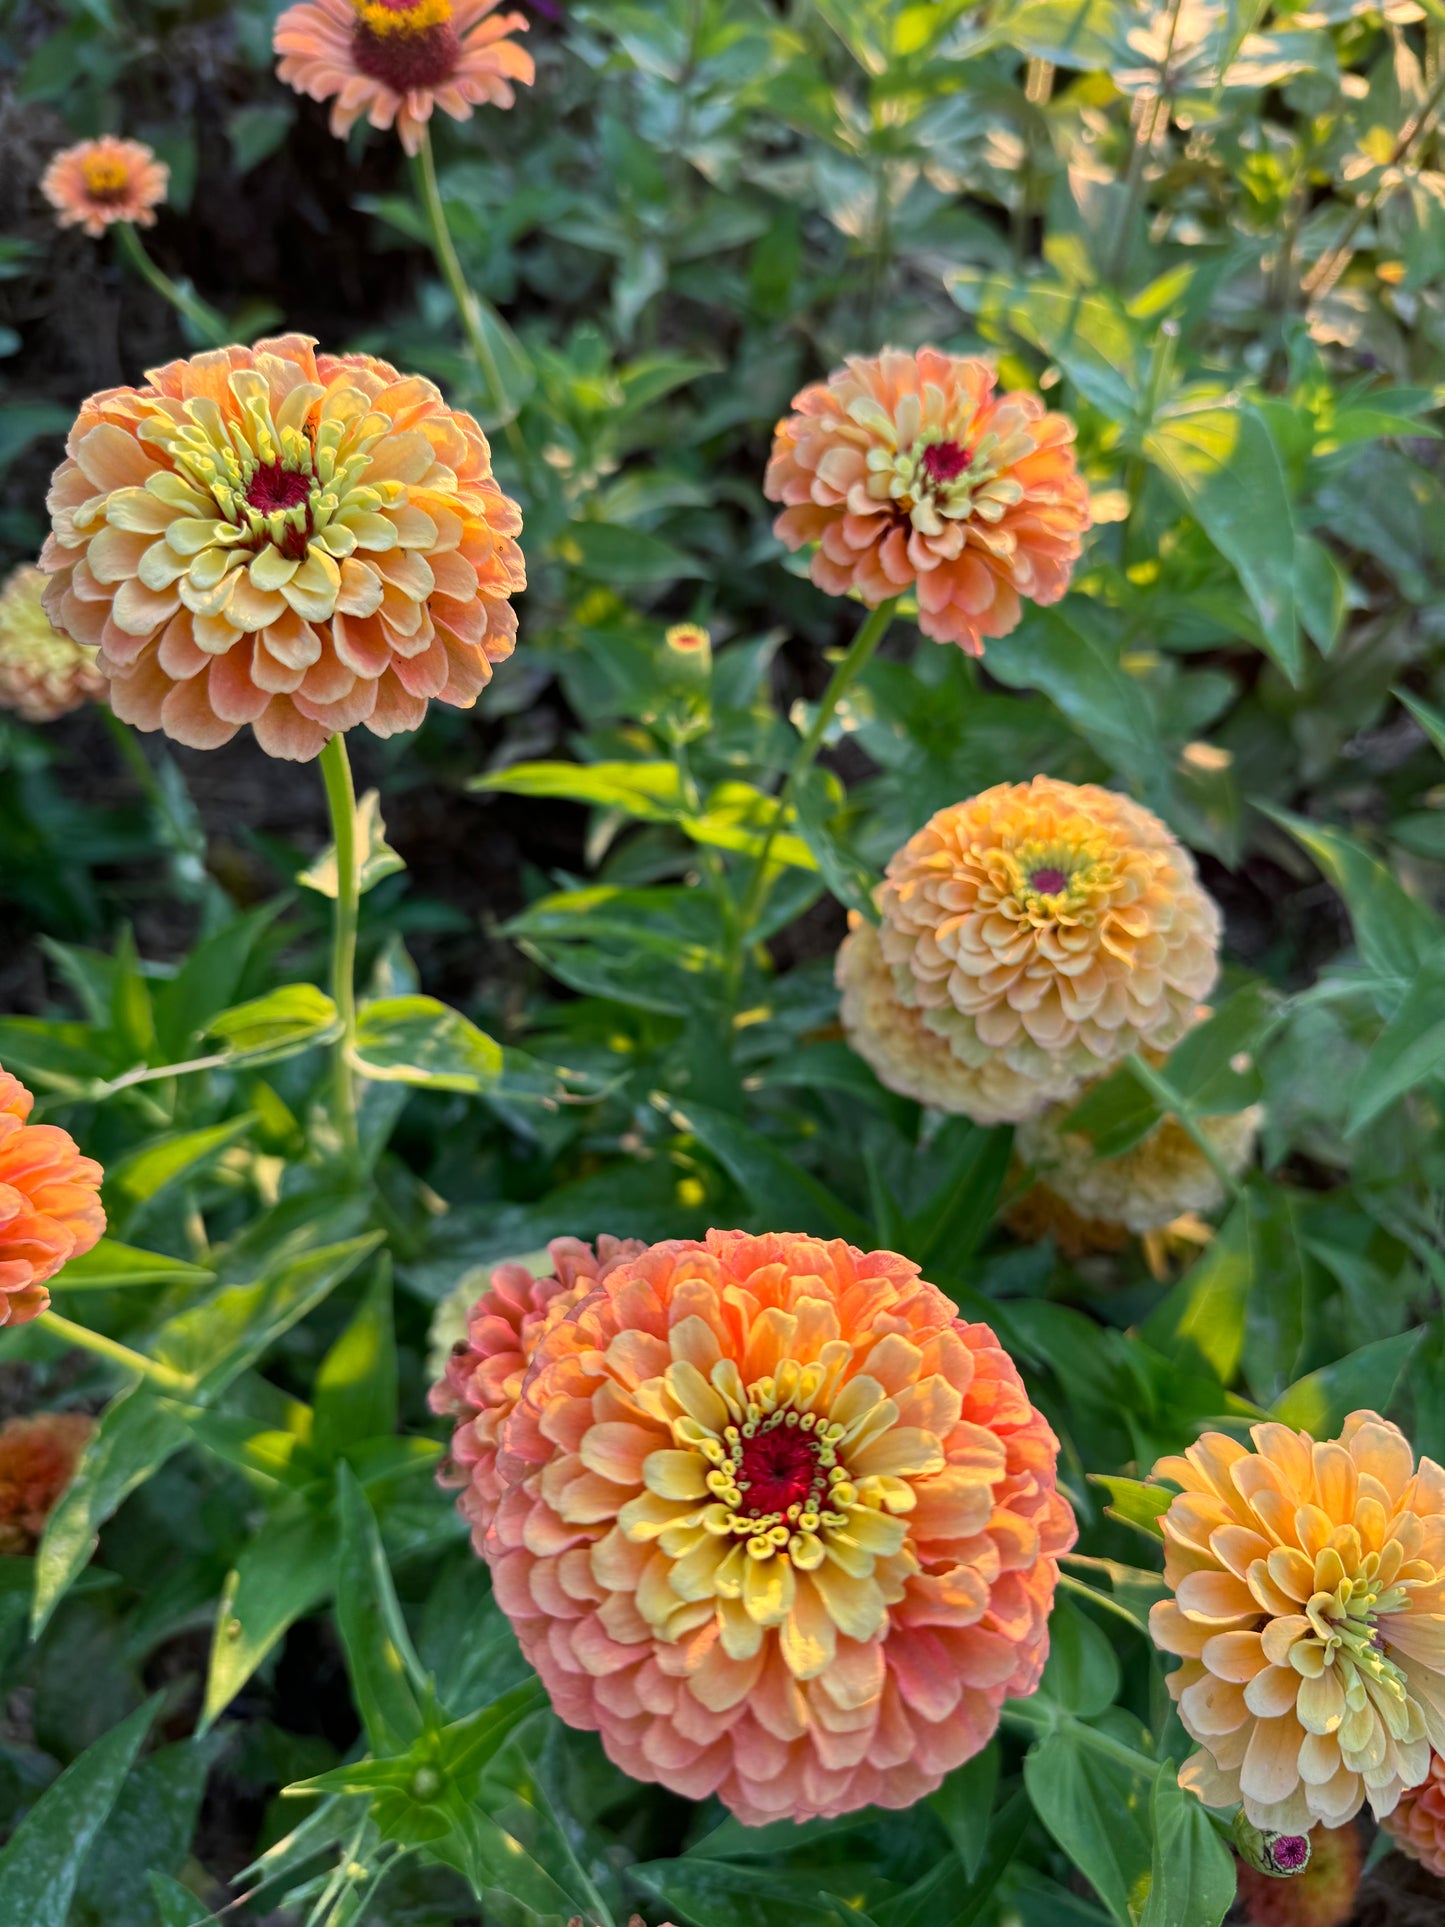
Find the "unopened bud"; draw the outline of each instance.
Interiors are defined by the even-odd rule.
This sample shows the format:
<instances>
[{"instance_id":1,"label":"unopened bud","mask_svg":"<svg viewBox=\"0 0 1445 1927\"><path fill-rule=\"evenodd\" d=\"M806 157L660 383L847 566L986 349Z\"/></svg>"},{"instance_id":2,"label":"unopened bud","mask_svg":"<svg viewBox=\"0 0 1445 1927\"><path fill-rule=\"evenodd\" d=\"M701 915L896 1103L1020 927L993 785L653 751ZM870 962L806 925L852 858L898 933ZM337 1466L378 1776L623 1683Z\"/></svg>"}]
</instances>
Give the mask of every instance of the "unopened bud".
<instances>
[{"instance_id":1,"label":"unopened bud","mask_svg":"<svg viewBox=\"0 0 1445 1927\"><path fill-rule=\"evenodd\" d=\"M411 1796L420 1803L428 1803L436 1799L442 1789L443 1784L442 1777L434 1768L422 1767L414 1774L410 1787Z\"/></svg>"},{"instance_id":2,"label":"unopened bud","mask_svg":"<svg viewBox=\"0 0 1445 1927\"><path fill-rule=\"evenodd\" d=\"M1240 1809L1232 1825L1233 1840L1241 1858L1258 1872L1278 1878L1291 1878L1303 1873L1311 1858L1310 1835L1274 1832L1255 1827Z\"/></svg>"}]
</instances>

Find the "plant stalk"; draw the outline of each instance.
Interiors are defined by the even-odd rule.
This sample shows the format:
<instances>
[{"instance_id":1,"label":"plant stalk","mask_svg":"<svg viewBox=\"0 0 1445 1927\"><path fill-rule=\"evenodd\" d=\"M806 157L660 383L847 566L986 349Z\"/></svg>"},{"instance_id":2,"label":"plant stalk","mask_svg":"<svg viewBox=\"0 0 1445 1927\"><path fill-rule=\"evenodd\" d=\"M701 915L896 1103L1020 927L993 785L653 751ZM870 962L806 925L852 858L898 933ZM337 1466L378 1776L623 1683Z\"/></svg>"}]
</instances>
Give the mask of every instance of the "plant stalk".
<instances>
[{"instance_id":1,"label":"plant stalk","mask_svg":"<svg viewBox=\"0 0 1445 1927\"><path fill-rule=\"evenodd\" d=\"M117 1341L74 1322L58 1313L47 1309L34 1322L68 1344L88 1351L128 1373L137 1375L160 1390L174 1394L187 1395L195 1388L192 1378Z\"/></svg>"},{"instance_id":2,"label":"plant stalk","mask_svg":"<svg viewBox=\"0 0 1445 1927\"><path fill-rule=\"evenodd\" d=\"M359 864L356 837L355 791L343 734L336 734L327 743L320 757L336 854L337 888L334 913L331 988L342 1028L333 1050L333 1083L337 1127L348 1158L355 1163L360 1153L355 1072L352 1057L356 1033L355 966L359 917Z\"/></svg>"},{"instance_id":3,"label":"plant stalk","mask_svg":"<svg viewBox=\"0 0 1445 1927\"><path fill-rule=\"evenodd\" d=\"M1215 1146L1192 1113L1165 1079L1138 1053L1127 1060L1129 1069L1135 1078L1151 1095L1164 1113L1176 1116L1206 1160L1228 1199L1236 1202L1244 1193L1238 1179L1223 1162Z\"/></svg>"},{"instance_id":4,"label":"plant stalk","mask_svg":"<svg viewBox=\"0 0 1445 1927\"><path fill-rule=\"evenodd\" d=\"M134 271L176 309L191 325L207 347L225 346L232 338L233 330L227 319L192 292L173 281L151 258L133 224L128 222L116 222L114 229L119 249Z\"/></svg>"}]
</instances>

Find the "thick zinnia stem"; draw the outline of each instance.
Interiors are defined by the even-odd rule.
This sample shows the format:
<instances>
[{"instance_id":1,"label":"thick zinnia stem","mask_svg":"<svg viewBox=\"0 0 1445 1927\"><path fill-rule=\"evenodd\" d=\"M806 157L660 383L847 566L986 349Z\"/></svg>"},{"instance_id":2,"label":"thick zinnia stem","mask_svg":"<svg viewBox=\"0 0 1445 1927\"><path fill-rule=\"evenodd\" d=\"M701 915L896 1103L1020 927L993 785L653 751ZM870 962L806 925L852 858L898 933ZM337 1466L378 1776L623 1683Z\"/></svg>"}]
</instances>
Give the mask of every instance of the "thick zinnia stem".
<instances>
[{"instance_id":1,"label":"thick zinnia stem","mask_svg":"<svg viewBox=\"0 0 1445 1927\"><path fill-rule=\"evenodd\" d=\"M335 1043L333 1088L336 1126L347 1156L355 1161L359 1148L355 1073L352 1058L356 1032L355 965L359 916L359 872L354 785L343 734L331 736L321 753L320 760L331 820L336 860L336 893L334 909L331 990L342 1029Z\"/></svg>"},{"instance_id":2,"label":"thick zinnia stem","mask_svg":"<svg viewBox=\"0 0 1445 1927\"><path fill-rule=\"evenodd\" d=\"M1166 1115L1174 1114L1208 1163L1226 1198L1236 1202L1243 1194L1240 1180L1230 1169L1196 1117L1180 1102L1179 1095L1141 1054L1136 1053L1128 1061L1129 1070Z\"/></svg>"},{"instance_id":3,"label":"thick zinnia stem","mask_svg":"<svg viewBox=\"0 0 1445 1927\"><path fill-rule=\"evenodd\" d=\"M173 281L151 258L134 226L128 222L116 222L114 230L120 250L134 270L187 320L204 345L210 347L226 345L234 332L229 322L192 291Z\"/></svg>"},{"instance_id":4,"label":"thick zinnia stem","mask_svg":"<svg viewBox=\"0 0 1445 1927\"><path fill-rule=\"evenodd\" d=\"M117 1341L76 1323L53 1311L48 1310L39 1314L35 1322L69 1345L86 1350L125 1371L139 1376L160 1390L176 1394L185 1394L193 1390L193 1382L188 1376Z\"/></svg>"}]
</instances>

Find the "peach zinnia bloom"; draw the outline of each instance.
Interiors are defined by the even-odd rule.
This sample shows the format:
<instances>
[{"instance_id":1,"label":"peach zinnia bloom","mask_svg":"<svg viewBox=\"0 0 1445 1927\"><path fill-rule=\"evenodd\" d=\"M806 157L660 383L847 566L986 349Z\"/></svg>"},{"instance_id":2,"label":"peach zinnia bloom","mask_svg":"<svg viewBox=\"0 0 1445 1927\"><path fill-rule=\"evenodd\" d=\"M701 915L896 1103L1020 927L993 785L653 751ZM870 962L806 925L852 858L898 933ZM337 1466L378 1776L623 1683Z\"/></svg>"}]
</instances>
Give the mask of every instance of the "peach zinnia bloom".
<instances>
[{"instance_id":1,"label":"peach zinnia bloom","mask_svg":"<svg viewBox=\"0 0 1445 1927\"><path fill-rule=\"evenodd\" d=\"M990 1124L1033 1116L1143 1046L1167 1051L1188 1029L1217 972L1220 914L1199 884L1191 858L1154 814L1114 791L1036 776L1030 784L1000 785L939 812L890 861L878 896L879 930L855 917L836 964L849 1040L887 1086L918 1101Z\"/></svg>"},{"instance_id":2,"label":"peach zinnia bloom","mask_svg":"<svg viewBox=\"0 0 1445 1927\"><path fill-rule=\"evenodd\" d=\"M1056 1485L1057 1443L991 1331L965 1322L907 1258L804 1237L710 1231L705 1241L663 1242L617 1264L574 1307L543 1321L519 1399L501 1429L496 1467L502 1490L484 1542L497 1597L564 1720L601 1734L606 1752L623 1770L697 1800L715 1792L745 1824L912 1804L989 1740L1003 1698L1032 1691L1045 1661L1058 1555L1074 1543L1074 1517Z\"/></svg>"},{"instance_id":3,"label":"peach zinnia bloom","mask_svg":"<svg viewBox=\"0 0 1445 1927\"><path fill-rule=\"evenodd\" d=\"M94 1429L94 1420L81 1413L44 1413L29 1417L13 1417L0 1427L0 1555L30 1554L42 1536L48 1515L72 1478L81 1454Z\"/></svg>"},{"instance_id":4,"label":"peach zinnia bloom","mask_svg":"<svg viewBox=\"0 0 1445 1927\"><path fill-rule=\"evenodd\" d=\"M491 17L500 0L300 0L277 19L274 37L279 79L318 102L333 98L330 121L332 134L344 139L363 113L375 129L396 127L405 152L419 153L434 105L458 121L469 118L476 103L510 107L515 99L512 81L530 86L535 74L531 56L506 36L529 27L520 12Z\"/></svg>"},{"instance_id":5,"label":"peach zinnia bloom","mask_svg":"<svg viewBox=\"0 0 1445 1927\"><path fill-rule=\"evenodd\" d=\"M1116 1223L1139 1235L1161 1229L1186 1213L1210 1213L1224 1201L1221 1183L1198 1145L1176 1117L1167 1115L1131 1149L1116 1158L1098 1158L1087 1135L1063 1128L1072 1103L1020 1124L1016 1142L1017 1153L1079 1217ZM1239 1112L1201 1118L1199 1124L1227 1170L1236 1176L1251 1159L1263 1112L1257 1105Z\"/></svg>"},{"instance_id":6,"label":"peach zinnia bloom","mask_svg":"<svg viewBox=\"0 0 1445 1927\"><path fill-rule=\"evenodd\" d=\"M105 1231L106 1217L97 1195L103 1175L98 1163L81 1155L72 1137L58 1126L28 1124L34 1097L19 1080L0 1067L0 1326L28 1322L47 1309L50 1300L46 1285L68 1260L91 1250Z\"/></svg>"},{"instance_id":7,"label":"peach zinnia bloom","mask_svg":"<svg viewBox=\"0 0 1445 1927\"><path fill-rule=\"evenodd\" d=\"M815 585L838 596L855 589L870 608L915 588L922 633L981 655L984 638L1007 635L1021 619L1021 598L1047 604L1062 598L1091 520L1087 488L1075 470L1072 423L1023 391L994 396L996 372L989 362L924 348L912 353L888 350L878 359L851 358L845 368L794 397L794 413L778 424L764 486L768 498L785 504L774 531L792 551L816 543L810 574Z\"/></svg>"},{"instance_id":8,"label":"peach zinnia bloom","mask_svg":"<svg viewBox=\"0 0 1445 1927\"><path fill-rule=\"evenodd\" d=\"M517 620L508 598L525 586L519 511L494 480L487 440L471 416L449 409L434 385L365 355L317 356L311 339L296 335L196 355L149 372L147 387L107 390L84 403L47 499L54 525L40 562L54 577L45 598L50 620L79 642L98 645L116 715L196 748L217 748L249 722L263 751L290 760L310 760L333 734L363 723L379 737L418 727L430 699L468 708L513 646Z\"/></svg>"},{"instance_id":9,"label":"peach zinnia bloom","mask_svg":"<svg viewBox=\"0 0 1445 1927\"><path fill-rule=\"evenodd\" d=\"M97 239L111 223L124 222L146 227L155 225L154 208L165 201L169 169L146 144L108 135L61 150L52 158L40 183L42 193L55 209L60 227L82 225L88 235Z\"/></svg>"},{"instance_id":10,"label":"peach zinnia bloom","mask_svg":"<svg viewBox=\"0 0 1445 1927\"><path fill-rule=\"evenodd\" d=\"M1398 1804L1383 1824L1397 1846L1434 1876L1445 1879L1445 1758L1432 1748L1428 1774L1419 1785L1402 1792Z\"/></svg>"},{"instance_id":11,"label":"peach zinnia bloom","mask_svg":"<svg viewBox=\"0 0 1445 1927\"><path fill-rule=\"evenodd\" d=\"M0 710L13 711L29 722L48 723L103 695L107 684L97 665L97 651L75 642L55 630L41 605L48 577L32 564L22 564L10 574L0 594Z\"/></svg>"},{"instance_id":12,"label":"peach zinnia bloom","mask_svg":"<svg viewBox=\"0 0 1445 1927\"><path fill-rule=\"evenodd\" d=\"M1286 1834L1348 1823L1367 1799L1379 1820L1428 1775L1431 1747L1445 1745L1445 1470L1426 1457L1418 1465L1403 1433L1371 1411L1349 1416L1339 1440L1321 1442L1276 1421L1252 1428L1253 1450L1223 1434L1207 1433L1183 1456L1161 1459L1153 1474L1182 1487L1162 1520L1166 1581L1174 1596L1152 1608L1150 1626L1156 1645L1184 1660L1168 1681L1184 1726L1201 1748L1181 1768L1179 1782L1212 1808L1239 1803L1253 1826Z\"/></svg>"}]
</instances>

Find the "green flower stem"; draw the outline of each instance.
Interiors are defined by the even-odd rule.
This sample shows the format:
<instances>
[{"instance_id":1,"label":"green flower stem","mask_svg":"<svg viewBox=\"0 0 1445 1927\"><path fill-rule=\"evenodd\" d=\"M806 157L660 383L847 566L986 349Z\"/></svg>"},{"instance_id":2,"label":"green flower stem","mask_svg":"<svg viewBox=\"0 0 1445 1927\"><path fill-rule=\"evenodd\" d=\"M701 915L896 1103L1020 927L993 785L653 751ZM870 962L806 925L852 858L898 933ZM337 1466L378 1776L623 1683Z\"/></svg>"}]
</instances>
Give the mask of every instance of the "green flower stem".
<instances>
[{"instance_id":1,"label":"green flower stem","mask_svg":"<svg viewBox=\"0 0 1445 1927\"><path fill-rule=\"evenodd\" d=\"M191 291L178 285L154 262L145 248L133 224L126 222L116 222L114 229L119 250L139 276L172 305L192 326L207 346L224 346L232 339L233 329L227 319Z\"/></svg>"},{"instance_id":2,"label":"green flower stem","mask_svg":"<svg viewBox=\"0 0 1445 1927\"><path fill-rule=\"evenodd\" d=\"M468 284L452 239L439 187L429 127L424 127L417 165L423 202L431 231L435 256L451 293L473 356L488 386L497 417L506 417L503 426L509 445L525 475L529 467L528 453L514 417L508 414L508 404L497 363L481 321L481 301Z\"/></svg>"},{"instance_id":3,"label":"green flower stem","mask_svg":"<svg viewBox=\"0 0 1445 1927\"><path fill-rule=\"evenodd\" d=\"M342 1028L334 1048L334 1082L335 1122L348 1158L355 1163L359 1153L356 1083L352 1057L356 1033L355 966L359 917L359 869L356 836L355 791L343 734L331 736L320 758L332 828L336 859L337 891L334 914L331 989Z\"/></svg>"},{"instance_id":4,"label":"green flower stem","mask_svg":"<svg viewBox=\"0 0 1445 1927\"><path fill-rule=\"evenodd\" d=\"M1001 1714L1001 1723L1041 1738L1056 1732L1066 1732L1094 1752L1152 1780L1157 1774L1162 1763L1080 1719L1023 1701L1005 1701Z\"/></svg>"},{"instance_id":5,"label":"green flower stem","mask_svg":"<svg viewBox=\"0 0 1445 1927\"><path fill-rule=\"evenodd\" d=\"M1239 1180L1227 1167L1198 1120L1165 1078L1140 1055L1136 1054L1127 1060L1130 1071L1163 1112L1176 1116L1210 1166L1226 1197L1237 1202L1243 1194Z\"/></svg>"},{"instance_id":6,"label":"green flower stem","mask_svg":"<svg viewBox=\"0 0 1445 1927\"><path fill-rule=\"evenodd\" d=\"M190 1377L119 1342L79 1324L53 1311L48 1310L39 1314L36 1323L69 1345L87 1350L128 1373L137 1375L161 1390L175 1394L188 1395L194 1388L194 1382Z\"/></svg>"},{"instance_id":7,"label":"green flower stem","mask_svg":"<svg viewBox=\"0 0 1445 1927\"><path fill-rule=\"evenodd\" d=\"M868 613L853 642L831 677L810 727L794 757L779 797L746 893L738 926L741 940L745 943L758 917L766 890L768 862L775 842L822 745L829 726L846 692L871 660L893 620L899 601L895 596Z\"/></svg>"}]
</instances>

